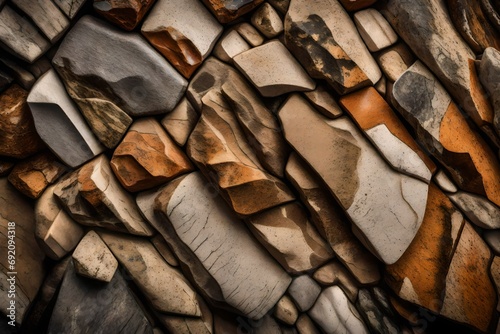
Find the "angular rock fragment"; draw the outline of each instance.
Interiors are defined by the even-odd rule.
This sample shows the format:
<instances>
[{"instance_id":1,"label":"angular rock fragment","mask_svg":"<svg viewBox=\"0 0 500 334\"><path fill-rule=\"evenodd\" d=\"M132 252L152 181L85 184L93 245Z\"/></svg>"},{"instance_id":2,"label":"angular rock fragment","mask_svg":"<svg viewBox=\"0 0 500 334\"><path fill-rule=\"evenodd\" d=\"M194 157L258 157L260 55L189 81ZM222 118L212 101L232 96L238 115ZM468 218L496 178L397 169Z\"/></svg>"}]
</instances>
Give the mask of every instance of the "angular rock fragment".
<instances>
[{"instance_id":1,"label":"angular rock fragment","mask_svg":"<svg viewBox=\"0 0 500 334\"><path fill-rule=\"evenodd\" d=\"M142 308L138 303L136 298L132 293L122 275L117 271L110 283L104 284L77 275L72 263L70 263L63 280L48 328L50 334L79 332L83 329L93 333L100 333L104 329L109 332L120 333L142 333L153 334L152 326Z\"/></svg>"},{"instance_id":2,"label":"angular rock fragment","mask_svg":"<svg viewBox=\"0 0 500 334\"><path fill-rule=\"evenodd\" d=\"M76 273L82 276L105 282L110 282L112 279L118 266L118 262L109 249L96 232L90 230L79 243L72 255L72 258Z\"/></svg>"},{"instance_id":3,"label":"angular rock fragment","mask_svg":"<svg viewBox=\"0 0 500 334\"><path fill-rule=\"evenodd\" d=\"M351 230L348 221L341 207L337 204L332 196L326 189L303 161L293 152L288 161L286 168L286 174L288 179L299 193L303 203L306 205L311 215L311 219L321 234L329 243L334 252L340 260L356 278L361 284L371 284L379 281L380 275L376 258L368 251L364 247L354 235Z\"/></svg>"},{"instance_id":4,"label":"angular rock fragment","mask_svg":"<svg viewBox=\"0 0 500 334\"><path fill-rule=\"evenodd\" d=\"M372 8L359 11L354 14L354 21L362 38L370 51L375 52L390 46L397 41L398 37L390 25L385 19L380 12L375 9Z\"/></svg>"},{"instance_id":5,"label":"angular rock fragment","mask_svg":"<svg viewBox=\"0 0 500 334\"><path fill-rule=\"evenodd\" d=\"M435 174L434 179L435 183L445 192L451 193L455 193L459 190L458 189L455 185L444 172L444 171L440 170Z\"/></svg>"},{"instance_id":6,"label":"angular rock fragment","mask_svg":"<svg viewBox=\"0 0 500 334\"><path fill-rule=\"evenodd\" d=\"M498 5L497 0L480 0L481 8L486 17L487 17L492 25L496 28L499 33L500 31L500 14L498 10Z\"/></svg>"},{"instance_id":7,"label":"angular rock fragment","mask_svg":"<svg viewBox=\"0 0 500 334\"><path fill-rule=\"evenodd\" d=\"M329 118L334 119L342 115L342 110L337 103L333 97L324 86L319 86L314 90L309 92L305 92L304 95L313 106L320 112L325 116Z\"/></svg>"},{"instance_id":8,"label":"angular rock fragment","mask_svg":"<svg viewBox=\"0 0 500 334\"><path fill-rule=\"evenodd\" d=\"M81 18L66 36L53 59L53 64L61 76L71 97L76 101L85 116L96 132L104 132L98 125L108 127L112 123L126 124L127 114L133 116L141 116L166 113L173 109L182 96L187 84L184 78L138 34L132 33L125 33L102 21L88 16ZM116 131L119 135L124 132Z\"/></svg>"},{"instance_id":9,"label":"angular rock fragment","mask_svg":"<svg viewBox=\"0 0 500 334\"><path fill-rule=\"evenodd\" d=\"M241 127L259 160L262 165L270 172L279 177L283 177L287 156L288 158L289 148L283 137L281 128L275 116L266 107L260 98L248 85L228 82L222 85L222 91L223 95L235 113Z\"/></svg>"},{"instance_id":10,"label":"angular rock fragment","mask_svg":"<svg viewBox=\"0 0 500 334\"><path fill-rule=\"evenodd\" d=\"M296 327L299 334L320 334L320 332L316 327L310 317L305 313L304 313L299 316L299 317L296 323Z\"/></svg>"},{"instance_id":11,"label":"angular rock fragment","mask_svg":"<svg viewBox=\"0 0 500 334\"><path fill-rule=\"evenodd\" d=\"M221 23L227 23L233 21L239 17L247 13L256 7L264 1L262 0L202 0L203 2L217 18Z\"/></svg>"},{"instance_id":12,"label":"angular rock fragment","mask_svg":"<svg viewBox=\"0 0 500 334\"><path fill-rule=\"evenodd\" d=\"M274 314L275 318L284 323L288 325L294 325L298 317L298 311L290 297L284 295L278 302L275 309Z\"/></svg>"},{"instance_id":13,"label":"angular rock fragment","mask_svg":"<svg viewBox=\"0 0 500 334\"><path fill-rule=\"evenodd\" d=\"M6 5L0 9L0 42L5 50L26 61L32 63L42 55L49 49L50 44L37 30L29 21L18 14L8 5Z\"/></svg>"},{"instance_id":14,"label":"angular rock fragment","mask_svg":"<svg viewBox=\"0 0 500 334\"><path fill-rule=\"evenodd\" d=\"M500 52L492 48L487 48L485 51L479 64L479 77L481 82L489 96L494 112L494 117L493 122L496 132L500 137L500 98L498 93L500 89Z\"/></svg>"},{"instance_id":15,"label":"angular rock fragment","mask_svg":"<svg viewBox=\"0 0 500 334\"><path fill-rule=\"evenodd\" d=\"M56 160L55 156L48 152L45 152L23 161L17 164L9 175L8 178L9 182L15 186L20 192L29 197L35 199L39 197L48 185L53 183L66 171L66 167Z\"/></svg>"},{"instance_id":16,"label":"angular rock fragment","mask_svg":"<svg viewBox=\"0 0 500 334\"><path fill-rule=\"evenodd\" d=\"M260 319L274 306L284 293L290 283L291 279L275 261L258 245L244 225L229 209L222 199L211 191L210 186L198 172L177 179L160 189L154 200L154 209L157 214L151 222L163 236L176 254L182 264L183 271L208 299L217 305L227 307L253 319ZM193 211L193 207L203 209Z\"/></svg>"},{"instance_id":17,"label":"angular rock fragment","mask_svg":"<svg viewBox=\"0 0 500 334\"><path fill-rule=\"evenodd\" d=\"M117 178L125 189L132 192L148 189L166 182L182 174L192 171L193 167L189 160L185 155L165 132L158 122L153 118L141 118L134 123L114 152L110 165Z\"/></svg>"},{"instance_id":18,"label":"angular rock fragment","mask_svg":"<svg viewBox=\"0 0 500 334\"><path fill-rule=\"evenodd\" d=\"M170 313L189 316L199 317L201 312L198 300L199 296L193 289L181 273L176 269L168 265L154 247L148 240L135 237L106 233L100 233L102 238L117 258L122 266L126 268L132 279L151 303L154 308L160 312Z\"/></svg>"},{"instance_id":19,"label":"angular rock fragment","mask_svg":"<svg viewBox=\"0 0 500 334\"><path fill-rule=\"evenodd\" d=\"M375 255L388 264L396 262L410 244L418 230L424 215L427 198L428 185L420 180L396 172L384 161L350 121L344 117L333 120L329 120L315 111L304 99L297 95L292 95L282 107L279 114L284 130L286 139L291 145L308 163L325 182L331 192L353 222L353 230L356 235Z\"/></svg>"},{"instance_id":20,"label":"angular rock fragment","mask_svg":"<svg viewBox=\"0 0 500 334\"><path fill-rule=\"evenodd\" d=\"M88 0L53 0L56 5L65 13L68 18L73 19L86 2Z\"/></svg>"},{"instance_id":21,"label":"angular rock fragment","mask_svg":"<svg viewBox=\"0 0 500 334\"><path fill-rule=\"evenodd\" d=\"M451 20L457 30L470 47L475 53L481 53L488 47L500 48L500 34L491 25L481 9L481 1L465 0L461 0L457 1L447 0L447 6Z\"/></svg>"},{"instance_id":22,"label":"angular rock fragment","mask_svg":"<svg viewBox=\"0 0 500 334\"><path fill-rule=\"evenodd\" d=\"M212 50L218 38L222 32L222 27L203 5L199 0L158 0L140 29L142 33L158 51L164 55L169 61L184 77L189 78L197 68L209 54Z\"/></svg>"},{"instance_id":23,"label":"angular rock fragment","mask_svg":"<svg viewBox=\"0 0 500 334\"><path fill-rule=\"evenodd\" d=\"M375 84L381 78L381 72L359 35L353 22L337 0L324 0L312 2L305 0L292 0L285 19L285 43L314 79L325 79L339 94L344 94L362 87Z\"/></svg>"},{"instance_id":24,"label":"angular rock fragment","mask_svg":"<svg viewBox=\"0 0 500 334\"><path fill-rule=\"evenodd\" d=\"M250 24L246 22L236 25L235 29L241 36L243 38L253 47L255 47L261 45L264 41L264 39L260 33Z\"/></svg>"},{"instance_id":25,"label":"angular rock fragment","mask_svg":"<svg viewBox=\"0 0 500 334\"><path fill-rule=\"evenodd\" d=\"M250 47L247 43L236 30L232 30L222 37L220 39L216 46L215 46L213 54L219 59L225 62L230 63L235 56L241 53L250 49Z\"/></svg>"},{"instance_id":26,"label":"angular rock fragment","mask_svg":"<svg viewBox=\"0 0 500 334\"><path fill-rule=\"evenodd\" d=\"M0 251L3 255L0 259L0 290L3 294L0 298L0 304L2 316L11 314L8 308L12 299L8 297L12 282L15 286L15 320L16 326L22 324L26 312L35 298L45 276L45 271L43 263L44 255L35 241L35 219L32 205L10 185L6 178L0 178ZM15 255L14 265L9 259L8 254ZM12 251L12 246L14 240L15 254L7 251ZM16 276L14 282L8 280L12 275Z\"/></svg>"},{"instance_id":27,"label":"angular rock fragment","mask_svg":"<svg viewBox=\"0 0 500 334\"><path fill-rule=\"evenodd\" d=\"M282 14L286 14L287 11L290 4L290 0L268 0L267 2L271 4L274 8Z\"/></svg>"},{"instance_id":28,"label":"angular rock fragment","mask_svg":"<svg viewBox=\"0 0 500 334\"><path fill-rule=\"evenodd\" d=\"M500 164L494 154L483 139L470 128L466 120L441 84L423 64L417 61L395 82L393 90L393 103L408 122L414 129L421 144L443 164L459 187L466 191L485 196L495 204L500 205Z\"/></svg>"},{"instance_id":29,"label":"angular rock fragment","mask_svg":"<svg viewBox=\"0 0 500 334\"><path fill-rule=\"evenodd\" d=\"M170 265L175 267L179 266L179 264L175 256L170 248L164 239L159 233L155 237L151 238L151 242L166 262ZM139 208L143 209L139 201L140 195L141 194L139 194L136 199L139 207Z\"/></svg>"},{"instance_id":30,"label":"angular rock fragment","mask_svg":"<svg viewBox=\"0 0 500 334\"><path fill-rule=\"evenodd\" d=\"M340 2L347 11L356 11L370 6L377 2L377 0L339 0Z\"/></svg>"},{"instance_id":31,"label":"angular rock fragment","mask_svg":"<svg viewBox=\"0 0 500 334\"><path fill-rule=\"evenodd\" d=\"M325 289L321 294L313 307L308 313L311 318L320 326L325 333L356 333L363 334L368 332L360 315L354 306L347 298L344 292L337 286L332 286L332 287Z\"/></svg>"},{"instance_id":32,"label":"angular rock fragment","mask_svg":"<svg viewBox=\"0 0 500 334\"><path fill-rule=\"evenodd\" d=\"M184 146L190 134L196 125L198 119L198 115L193 107L187 98L183 98L172 112L166 115L161 121L161 123L168 133L176 143L180 146Z\"/></svg>"},{"instance_id":33,"label":"angular rock fragment","mask_svg":"<svg viewBox=\"0 0 500 334\"><path fill-rule=\"evenodd\" d=\"M142 20L144 16L149 9L155 2L155 0L129 0L125 1L121 0L94 0L93 4L94 10L109 21L126 30L129 31L133 30Z\"/></svg>"},{"instance_id":34,"label":"angular rock fragment","mask_svg":"<svg viewBox=\"0 0 500 334\"><path fill-rule=\"evenodd\" d=\"M278 207L274 208L253 216L248 219L248 225L256 237L278 262L291 274L296 274L316 268L333 257L333 253L330 247L316 231L312 224L308 220L306 214L298 203L294 202Z\"/></svg>"},{"instance_id":35,"label":"angular rock fragment","mask_svg":"<svg viewBox=\"0 0 500 334\"><path fill-rule=\"evenodd\" d=\"M415 62L415 58L412 53L404 43L399 43L395 45L383 50L375 56L380 68L385 75L389 81L394 82Z\"/></svg>"},{"instance_id":36,"label":"angular rock fragment","mask_svg":"<svg viewBox=\"0 0 500 334\"><path fill-rule=\"evenodd\" d=\"M304 312L310 309L313 305L321 292L321 287L313 280L307 275L304 275L294 278L291 284L288 289L289 294L297 306L300 312Z\"/></svg>"},{"instance_id":37,"label":"angular rock fragment","mask_svg":"<svg viewBox=\"0 0 500 334\"><path fill-rule=\"evenodd\" d=\"M241 215L249 215L292 201L295 197L282 181L266 172L257 159L239 126L236 118L222 97L218 93L212 92L203 97L204 104L201 118L192 133L187 144L187 151L188 155L221 192L221 194L235 212Z\"/></svg>"},{"instance_id":38,"label":"angular rock fragment","mask_svg":"<svg viewBox=\"0 0 500 334\"><path fill-rule=\"evenodd\" d=\"M339 101L340 105L347 111L390 165L396 170L429 183L436 166L415 141L389 105L387 103L374 88L370 87L342 97Z\"/></svg>"},{"instance_id":39,"label":"angular rock fragment","mask_svg":"<svg viewBox=\"0 0 500 334\"><path fill-rule=\"evenodd\" d=\"M56 199L53 193L55 186L51 186L45 190L36 203L35 208L35 217L36 221L35 236L39 246L45 253L49 257L55 260L59 260L75 248L84 235L84 231L81 225L77 223L64 211L62 207Z\"/></svg>"},{"instance_id":40,"label":"angular rock fragment","mask_svg":"<svg viewBox=\"0 0 500 334\"><path fill-rule=\"evenodd\" d=\"M18 85L14 84L0 95L0 155L15 158L25 158L39 151L43 148L43 143L37 133L33 123L33 119L29 111L26 101L28 93Z\"/></svg>"},{"instance_id":41,"label":"angular rock fragment","mask_svg":"<svg viewBox=\"0 0 500 334\"><path fill-rule=\"evenodd\" d=\"M252 24L267 38L271 39L277 36L283 32L283 23L277 12L275 10L270 4L265 3L257 9L252 15L251 20Z\"/></svg>"},{"instance_id":42,"label":"angular rock fragment","mask_svg":"<svg viewBox=\"0 0 500 334\"><path fill-rule=\"evenodd\" d=\"M55 195L63 205L66 211L78 222L85 225L102 227L116 231L151 237L153 231L142 218L132 196L123 189L112 173L108 160L105 156L101 155L83 166L79 169L65 176L62 180L58 182L54 190Z\"/></svg>"},{"instance_id":43,"label":"angular rock fragment","mask_svg":"<svg viewBox=\"0 0 500 334\"><path fill-rule=\"evenodd\" d=\"M64 33L69 26L70 22L54 3L50 0L39 0L35 1L25 0L10 0L13 4L23 11L26 15L30 17L36 25L43 33L51 43L55 43Z\"/></svg>"},{"instance_id":44,"label":"angular rock fragment","mask_svg":"<svg viewBox=\"0 0 500 334\"><path fill-rule=\"evenodd\" d=\"M276 39L261 46L251 49L240 54L233 58L236 66L254 85L263 96L268 97L275 97L287 93L297 91L309 91L314 89L316 85L300 65L281 42Z\"/></svg>"},{"instance_id":45,"label":"angular rock fragment","mask_svg":"<svg viewBox=\"0 0 500 334\"><path fill-rule=\"evenodd\" d=\"M480 227L486 229L500 229L500 208L483 197L478 196L470 193L459 191L460 192L448 195L450 199L466 216L471 222Z\"/></svg>"},{"instance_id":46,"label":"angular rock fragment","mask_svg":"<svg viewBox=\"0 0 500 334\"><path fill-rule=\"evenodd\" d=\"M31 91L27 99L29 107L33 116L36 130L43 140L55 155L70 167L76 167L91 159L102 152L104 148L99 142L90 129L75 104L68 95L62 83L54 70L50 70L40 77Z\"/></svg>"},{"instance_id":47,"label":"angular rock fragment","mask_svg":"<svg viewBox=\"0 0 500 334\"><path fill-rule=\"evenodd\" d=\"M317 282L324 286L329 286L336 285L340 286L351 302L355 302L357 298L358 290L357 284L354 279L347 271L343 265L338 262L334 261L327 264L318 269L314 274L313 277Z\"/></svg>"},{"instance_id":48,"label":"angular rock fragment","mask_svg":"<svg viewBox=\"0 0 500 334\"><path fill-rule=\"evenodd\" d=\"M372 296L369 291L365 289L361 289L358 295L358 299L356 303L357 308L361 315L372 332L377 333L399 333L401 332L399 328L392 319L382 312L381 308L375 303L375 300Z\"/></svg>"}]
</instances>

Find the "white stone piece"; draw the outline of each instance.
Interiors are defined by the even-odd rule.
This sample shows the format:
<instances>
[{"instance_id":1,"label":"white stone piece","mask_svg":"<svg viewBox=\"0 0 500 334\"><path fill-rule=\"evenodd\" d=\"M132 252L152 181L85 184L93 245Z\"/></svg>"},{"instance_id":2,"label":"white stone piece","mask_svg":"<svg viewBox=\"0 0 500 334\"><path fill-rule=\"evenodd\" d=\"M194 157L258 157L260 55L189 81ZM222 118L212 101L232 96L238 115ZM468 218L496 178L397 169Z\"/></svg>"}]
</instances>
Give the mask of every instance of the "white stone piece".
<instances>
[{"instance_id":1,"label":"white stone piece","mask_svg":"<svg viewBox=\"0 0 500 334\"><path fill-rule=\"evenodd\" d=\"M392 45L398 40L398 36L387 21L380 12L372 8L359 11L354 14L354 21L362 38L370 51L375 52Z\"/></svg>"},{"instance_id":2,"label":"white stone piece","mask_svg":"<svg viewBox=\"0 0 500 334\"><path fill-rule=\"evenodd\" d=\"M480 227L486 229L500 229L500 208L486 198L470 193L460 191L456 193L448 195L452 202L459 208L460 208L471 222Z\"/></svg>"},{"instance_id":3,"label":"white stone piece","mask_svg":"<svg viewBox=\"0 0 500 334\"><path fill-rule=\"evenodd\" d=\"M455 193L459 190L458 189L451 179L444 173L445 172L441 170L436 173L434 180L439 187L444 191L450 193Z\"/></svg>"},{"instance_id":4,"label":"white stone piece","mask_svg":"<svg viewBox=\"0 0 500 334\"><path fill-rule=\"evenodd\" d=\"M230 32L221 38L215 47L213 52L216 57L221 60L225 62L231 62L234 57L239 54L250 49L250 47L244 39L240 35L236 30L231 30Z\"/></svg>"}]
</instances>

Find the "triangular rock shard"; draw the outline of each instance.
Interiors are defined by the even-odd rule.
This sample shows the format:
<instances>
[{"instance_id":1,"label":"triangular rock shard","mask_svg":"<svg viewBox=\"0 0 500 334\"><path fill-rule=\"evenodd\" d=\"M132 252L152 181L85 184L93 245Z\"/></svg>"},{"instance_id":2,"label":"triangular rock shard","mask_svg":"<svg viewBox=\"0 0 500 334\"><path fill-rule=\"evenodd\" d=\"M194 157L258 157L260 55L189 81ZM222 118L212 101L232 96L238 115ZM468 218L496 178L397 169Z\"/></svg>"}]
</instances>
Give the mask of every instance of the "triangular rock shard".
<instances>
[{"instance_id":1,"label":"triangular rock shard","mask_svg":"<svg viewBox=\"0 0 500 334\"><path fill-rule=\"evenodd\" d=\"M300 96L292 95L281 108L279 115L288 142L299 153L324 181L354 224L352 229L358 237L375 255L387 264L396 262L411 243L420 226L424 215L427 198L428 185L424 182L395 171L383 160L350 120L344 117L334 120L330 120L319 114Z\"/></svg>"},{"instance_id":2,"label":"triangular rock shard","mask_svg":"<svg viewBox=\"0 0 500 334\"><path fill-rule=\"evenodd\" d=\"M214 194L209 184L199 173L193 173L174 180L154 195L154 208L157 214L152 223L165 238L182 263L186 273L206 296L216 304L227 307L253 319L260 319L274 306L285 292L292 279L288 275L253 238L243 222L236 217L218 195Z\"/></svg>"}]
</instances>

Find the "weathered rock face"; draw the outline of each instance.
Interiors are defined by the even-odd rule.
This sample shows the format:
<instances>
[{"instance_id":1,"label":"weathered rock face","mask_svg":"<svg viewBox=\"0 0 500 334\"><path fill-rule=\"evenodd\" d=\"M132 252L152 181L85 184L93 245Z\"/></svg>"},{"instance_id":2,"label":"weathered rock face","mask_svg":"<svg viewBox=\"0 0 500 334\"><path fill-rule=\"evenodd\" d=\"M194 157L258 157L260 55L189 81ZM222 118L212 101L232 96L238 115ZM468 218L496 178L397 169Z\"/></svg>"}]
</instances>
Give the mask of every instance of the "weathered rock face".
<instances>
[{"instance_id":1,"label":"weathered rock face","mask_svg":"<svg viewBox=\"0 0 500 334\"><path fill-rule=\"evenodd\" d=\"M237 55L251 48L244 38L239 34L237 30L230 30L229 32L221 37L215 46L213 54L219 59L224 62L231 63L233 58Z\"/></svg>"},{"instance_id":2,"label":"weathered rock face","mask_svg":"<svg viewBox=\"0 0 500 334\"><path fill-rule=\"evenodd\" d=\"M86 16L78 21L65 38L53 60L53 64L63 80L69 93L78 105L86 119L99 139L109 148L116 146L131 122L130 116L140 116L166 113L173 109L182 96L187 82L174 70L172 66L137 34L122 32L99 20ZM102 46L96 49L96 45Z\"/></svg>"},{"instance_id":3,"label":"weathered rock face","mask_svg":"<svg viewBox=\"0 0 500 334\"><path fill-rule=\"evenodd\" d=\"M402 42L383 50L378 53L375 57L382 71L390 82L396 81L415 61L415 57L409 49L405 44Z\"/></svg>"},{"instance_id":4,"label":"weathered rock face","mask_svg":"<svg viewBox=\"0 0 500 334\"><path fill-rule=\"evenodd\" d=\"M336 261L332 261L318 269L313 275L313 277L317 282L323 286L327 286L338 285L344 292L349 299L353 303L357 300L358 290L358 284L355 279L345 268L342 264Z\"/></svg>"},{"instance_id":5,"label":"weathered rock face","mask_svg":"<svg viewBox=\"0 0 500 334\"><path fill-rule=\"evenodd\" d=\"M73 19L81 8L85 3L88 0L53 0L56 5L71 19Z\"/></svg>"},{"instance_id":6,"label":"weathered rock face","mask_svg":"<svg viewBox=\"0 0 500 334\"><path fill-rule=\"evenodd\" d=\"M28 94L26 91L17 85L13 85L0 95L0 155L17 158L25 158L41 150L43 146L33 124L33 119L29 111L26 101Z\"/></svg>"},{"instance_id":7,"label":"weathered rock face","mask_svg":"<svg viewBox=\"0 0 500 334\"><path fill-rule=\"evenodd\" d=\"M100 333L104 330L119 333L144 333L153 334L152 326L148 320L141 306L137 304L136 298L128 287L122 275L117 271L110 283L106 284L99 283L77 275L72 263L68 267L51 317L48 332L52 334L61 333L70 333L79 331L83 328L93 333Z\"/></svg>"},{"instance_id":8,"label":"weathered rock face","mask_svg":"<svg viewBox=\"0 0 500 334\"><path fill-rule=\"evenodd\" d=\"M12 299L8 298L11 280L6 280L15 275L15 321L18 325L22 324L26 312L35 298L44 278L45 272L43 264L44 255L35 241L35 220L33 206L10 185L6 178L0 178L0 251L3 256L0 260L0 291L2 295L0 302L2 316L11 314L8 308ZM9 245L13 245L13 241L15 246L15 260L13 265L8 261Z\"/></svg>"},{"instance_id":9,"label":"weathered rock face","mask_svg":"<svg viewBox=\"0 0 500 334\"><path fill-rule=\"evenodd\" d=\"M131 195L126 192L115 178L112 172L107 158L103 154L79 169L65 176L62 180L57 183L54 193L63 205L67 212L78 222L85 225L102 227L116 231L145 236L152 236L152 230L143 220Z\"/></svg>"},{"instance_id":10,"label":"weathered rock face","mask_svg":"<svg viewBox=\"0 0 500 334\"><path fill-rule=\"evenodd\" d=\"M193 107L187 98L183 98L173 111L165 116L161 121L162 125L175 142L180 146L184 146L190 134L196 125L198 119L198 115Z\"/></svg>"},{"instance_id":11,"label":"weathered rock face","mask_svg":"<svg viewBox=\"0 0 500 334\"><path fill-rule=\"evenodd\" d=\"M189 78L200 65L212 50L218 38L222 32L222 27L199 0L157 0L157 1L144 23L141 29L142 33L158 51L164 55L169 61L184 77Z\"/></svg>"},{"instance_id":12,"label":"weathered rock face","mask_svg":"<svg viewBox=\"0 0 500 334\"><path fill-rule=\"evenodd\" d=\"M427 197L427 184L414 178L396 172L383 160L349 120L344 117L334 120L329 120L320 115L301 97L294 95L284 104L279 113L280 119L284 129L286 139L296 151L300 154L325 182L340 204L354 223L353 228L358 237L376 256L386 263L394 263L402 255L413 239L423 219ZM392 216L387 216L386 212L391 212Z\"/></svg>"},{"instance_id":13,"label":"weathered rock face","mask_svg":"<svg viewBox=\"0 0 500 334\"><path fill-rule=\"evenodd\" d=\"M158 215L151 222L167 241L181 262L184 272L209 300L219 305L224 304L253 319L259 319L274 306L290 284L291 279L275 261L253 239L244 225L228 208L221 198L212 192L209 185L199 173L192 173L171 182L154 195L154 209ZM204 210L192 211L193 206Z\"/></svg>"},{"instance_id":14,"label":"weathered rock face","mask_svg":"<svg viewBox=\"0 0 500 334\"><path fill-rule=\"evenodd\" d=\"M92 5L97 12L109 21L128 31L133 30L140 22L146 13L156 0L129 0L125 1L121 0L95 0Z\"/></svg>"},{"instance_id":15,"label":"weathered rock face","mask_svg":"<svg viewBox=\"0 0 500 334\"><path fill-rule=\"evenodd\" d=\"M371 52L376 52L392 45L397 41L398 37L390 25L385 19L380 12L371 8L354 13L354 21L363 40Z\"/></svg>"},{"instance_id":16,"label":"weathered rock face","mask_svg":"<svg viewBox=\"0 0 500 334\"><path fill-rule=\"evenodd\" d=\"M302 64L313 78L326 80L340 95L365 86L372 85L379 81L381 73L376 63L370 54L359 35L353 22L337 0L324 0L312 2L304 0L292 0L285 19L285 43L294 55Z\"/></svg>"},{"instance_id":17,"label":"weathered rock face","mask_svg":"<svg viewBox=\"0 0 500 334\"><path fill-rule=\"evenodd\" d=\"M288 290L288 292L293 300L297 305L299 311L304 312L310 309L313 305L321 292L321 287L311 278L307 275L304 275L294 278Z\"/></svg>"},{"instance_id":18,"label":"weathered rock face","mask_svg":"<svg viewBox=\"0 0 500 334\"><path fill-rule=\"evenodd\" d=\"M448 195L450 199L466 216L474 224L484 229L500 229L500 208L484 198L476 195L460 191L456 193Z\"/></svg>"},{"instance_id":19,"label":"weathered rock face","mask_svg":"<svg viewBox=\"0 0 500 334\"><path fill-rule=\"evenodd\" d=\"M166 182L182 174L192 171L193 167L188 159L185 155L165 132L158 122L153 118L142 118L133 124L122 141L115 150L110 163L111 167L117 178L126 190L134 192L148 189Z\"/></svg>"},{"instance_id":20,"label":"weathered rock face","mask_svg":"<svg viewBox=\"0 0 500 334\"><path fill-rule=\"evenodd\" d=\"M283 23L280 17L273 7L269 3L265 3L257 9L252 16L251 19L252 24L266 37L270 39L277 36L283 32Z\"/></svg>"},{"instance_id":21,"label":"weathered rock face","mask_svg":"<svg viewBox=\"0 0 500 334\"><path fill-rule=\"evenodd\" d=\"M217 18L221 23L227 23L232 21L245 14L253 9L263 2L263 0L202 0L203 2Z\"/></svg>"},{"instance_id":22,"label":"weathered rock face","mask_svg":"<svg viewBox=\"0 0 500 334\"><path fill-rule=\"evenodd\" d=\"M479 65L479 77L481 82L489 96L494 112L494 118L493 122L497 133L500 137L500 98L498 92L500 88L500 52L492 48L487 48L484 53Z\"/></svg>"},{"instance_id":23,"label":"weathered rock face","mask_svg":"<svg viewBox=\"0 0 500 334\"><path fill-rule=\"evenodd\" d=\"M485 196L495 204L500 205L500 166L497 159L492 151L480 136L470 128L467 122L444 88L422 63L416 62L395 82L393 90L393 100L399 111L416 131L419 142L445 166L459 187L466 191Z\"/></svg>"},{"instance_id":24,"label":"weathered rock face","mask_svg":"<svg viewBox=\"0 0 500 334\"><path fill-rule=\"evenodd\" d=\"M201 117L190 137L187 144L187 153L207 177L212 181L235 212L241 215L250 215L293 200L293 194L282 181L266 172L259 162L245 138L234 115L222 97L217 93L213 92L204 96L203 100L204 104Z\"/></svg>"}]
</instances>

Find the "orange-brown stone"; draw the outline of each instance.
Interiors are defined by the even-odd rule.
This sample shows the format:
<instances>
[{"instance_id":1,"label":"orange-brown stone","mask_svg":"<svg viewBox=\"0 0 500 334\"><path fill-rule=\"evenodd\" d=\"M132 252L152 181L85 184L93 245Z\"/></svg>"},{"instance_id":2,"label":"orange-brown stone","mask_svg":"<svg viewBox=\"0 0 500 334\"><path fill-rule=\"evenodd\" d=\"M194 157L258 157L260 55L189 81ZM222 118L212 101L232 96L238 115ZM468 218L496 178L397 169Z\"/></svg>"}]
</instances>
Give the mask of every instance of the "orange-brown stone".
<instances>
[{"instance_id":1,"label":"orange-brown stone","mask_svg":"<svg viewBox=\"0 0 500 334\"><path fill-rule=\"evenodd\" d=\"M129 31L133 30L140 22L148 10L156 0L129 0L125 1L121 0L95 0L93 5L96 12L101 15L109 21L126 30Z\"/></svg>"}]
</instances>

